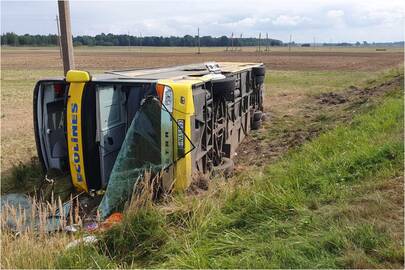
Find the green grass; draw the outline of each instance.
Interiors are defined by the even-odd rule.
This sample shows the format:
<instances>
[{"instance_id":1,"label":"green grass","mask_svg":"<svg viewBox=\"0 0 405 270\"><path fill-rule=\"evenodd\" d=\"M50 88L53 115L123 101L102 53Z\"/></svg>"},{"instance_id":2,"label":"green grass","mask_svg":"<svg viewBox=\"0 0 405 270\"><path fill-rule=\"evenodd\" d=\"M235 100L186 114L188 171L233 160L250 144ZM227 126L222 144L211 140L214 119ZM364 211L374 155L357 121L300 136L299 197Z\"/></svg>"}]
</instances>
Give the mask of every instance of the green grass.
<instances>
[{"instance_id":1,"label":"green grass","mask_svg":"<svg viewBox=\"0 0 405 270\"><path fill-rule=\"evenodd\" d=\"M266 76L266 82L269 86L268 91L270 95L283 93L314 94L333 92L339 92L344 90L351 86L355 86L361 88L377 81L383 81L388 78L392 77L393 73L403 73L403 67L374 72L366 71L284 71L271 70Z\"/></svg>"},{"instance_id":2,"label":"green grass","mask_svg":"<svg viewBox=\"0 0 405 270\"><path fill-rule=\"evenodd\" d=\"M157 207L144 209L137 215L129 217L113 231L106 234L102 241L97 254L108 255L111 261L123 267L204 268L403 268L403 218L397 210L402 208L403 196L403 112L404 106L401 92L397 89L374 106L356 116L350 124L342 124L286 155L281 160L258 171L247 171L240 175L226 188L213 184L211 193L204 198L177 196L171 204L161 209ZM87 254L67 251L72 258L79 257L81 261L89 261ZM65 261L63 267L79 266L84 267L88 265L78 265L74 259ZM395 203L392 197L396 195L402 199ZM393 218L386 212L393 211L397 216ZM66 258L66 252L60 257Z\"/></svg>"},{"instance_id":3,"label":"green grass","mask_svg":"<svg viewBox=\"0 0 405 270\"><path fill-rule=\"evenodd\" d=\"M403 153L402 130L403 105L401 99L390 99L373 112L357 118L353 125L339 127L303 147L297 152L292 153L281 162L268 167L264 175L256 178L251 187L237 190L228 198L218 214L211 219L212 224L195 239L194 246L170 257L167 266L201 268L252 268L314 268L351 267L340 260L352 246L362 251L370 266L388 266L379 258L387 253L401 253L401 247L394 244L388 234L375 228L370 220L364 224L365 220L350 220L343 216L336 220L321 211L311 210L328 206L338 207L339 202L352 199L362 194L351 193L352 188L364 181L377 181L395 176L402 172ZM367 252L371 249L375 250L375 254ZM325 246L331 245L329 251Z\"/></svg>"},{"instance_id":4,"label":"green grass","mask_svg":"<svg viewBox=\"0 0 405 270\"><path fill-rule=\"evenodd\" d=\"M359 83L363 83L369 79L375 78L377 72L363 72L359 71L355 72L347 71L271 71L266 77L266 82L270 85L269 90L272 94L285 93L310 93L314 94L324 92L340 91L352 85L358 85Z\"/></svg>"}]
</instances>

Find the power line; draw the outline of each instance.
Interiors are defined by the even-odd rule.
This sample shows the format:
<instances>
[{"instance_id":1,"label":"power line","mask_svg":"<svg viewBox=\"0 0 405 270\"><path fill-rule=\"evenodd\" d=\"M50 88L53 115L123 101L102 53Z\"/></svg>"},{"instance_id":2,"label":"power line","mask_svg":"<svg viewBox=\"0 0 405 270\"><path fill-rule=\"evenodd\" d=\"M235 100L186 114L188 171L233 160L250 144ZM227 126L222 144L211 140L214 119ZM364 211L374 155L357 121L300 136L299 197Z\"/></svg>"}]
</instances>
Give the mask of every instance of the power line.
<instances>
[{"instance_id":1,"label":"power line","mask_svg":"<svg viewBox=\"0 0 405 270\"><path fill-rule=\"evenodd\" d=\"M57 14L56 16L57 32L58 36L57 37L57 45L59 48L60 56L61 60L63 58L62 54L61 39L60 32L59 19Z\"/></svg>"}]
</instances>

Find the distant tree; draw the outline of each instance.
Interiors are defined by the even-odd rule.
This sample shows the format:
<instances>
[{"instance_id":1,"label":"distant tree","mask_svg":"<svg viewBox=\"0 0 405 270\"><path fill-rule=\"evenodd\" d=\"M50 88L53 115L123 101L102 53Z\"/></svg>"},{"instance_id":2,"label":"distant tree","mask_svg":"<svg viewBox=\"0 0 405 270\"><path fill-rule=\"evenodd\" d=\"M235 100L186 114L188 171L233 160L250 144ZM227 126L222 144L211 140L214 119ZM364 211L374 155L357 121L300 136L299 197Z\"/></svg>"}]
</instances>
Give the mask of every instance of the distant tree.
<instances>
[{"instance_id":1,"label":"distant tree","mask_svg":"<svg viewBox=\"0 0 405 270\"><path fill-rule=\"evenodd\" d=\"M215 45L220 46L229 46L229 40L227 36L222 36L219 38L219 42Z\"/></svg>"},{"instance_id":2,"label":"distant tree","mask_svg":"<svg viewBox=\"0 0 405 270\"><path fill-rule=\"evenodd\" d=\"M136 46L164 46L197 46L197 36L186 35L182 37L170 36L171 37L155 36L139 37L127 35L118 35L110 33L106 34L102 33L94 36L90 36L86 35L73 37L73 42L75 46L129 46L127 45ZM54 34L42 35L32 35L28 34L20 35L10 32L1 35L1 45L20 46L53 46L58 44L58 36ZM217 46L230 46L230 39L226 36L216 37L208 36L200 37L200 45L204 47ZM257 46L257 38L234 38L233 42L234 46ZM282 46L283 44L281 40L269 39L270 46Z\"/></svg>"}]
</instances>

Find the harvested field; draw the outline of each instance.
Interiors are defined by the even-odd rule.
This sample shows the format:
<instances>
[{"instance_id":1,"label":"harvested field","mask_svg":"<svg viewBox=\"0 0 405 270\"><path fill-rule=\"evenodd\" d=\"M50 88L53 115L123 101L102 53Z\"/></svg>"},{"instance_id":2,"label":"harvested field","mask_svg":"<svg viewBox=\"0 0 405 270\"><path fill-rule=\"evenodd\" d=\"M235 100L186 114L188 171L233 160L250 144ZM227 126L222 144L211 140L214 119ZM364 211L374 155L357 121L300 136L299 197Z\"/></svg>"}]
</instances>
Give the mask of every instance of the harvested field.
<instances>
[{"instance_id":1,"label":"harvested field","mask_svg":"<svg viewBox=\"0 0 405 270\"><path fill-rule=\"evenodd\" d=\"M353 49L353 51L299 51L290 53L283 51L272 51L267 53L263 52L259 53L250 51L233 52L217 51L203 53L199 55L193 52L169 53L164 51L159 53L130 51L122 49L116 51L106 50L89 50L78 49L75 54L77 68L84 69L101 69L105 70L118 69L169 66L199 62L214 61L255 62L263 62L269 67L274 70L339 70L362 71L375 71L397 65L403 62L404 55L402 51L385 52L385 53L364 51ZM22 68L29 69L62 69L61 62L58 50L15 50L7 49L2 51L2 69L9 69Z\"/></svg>"}]
</instances>

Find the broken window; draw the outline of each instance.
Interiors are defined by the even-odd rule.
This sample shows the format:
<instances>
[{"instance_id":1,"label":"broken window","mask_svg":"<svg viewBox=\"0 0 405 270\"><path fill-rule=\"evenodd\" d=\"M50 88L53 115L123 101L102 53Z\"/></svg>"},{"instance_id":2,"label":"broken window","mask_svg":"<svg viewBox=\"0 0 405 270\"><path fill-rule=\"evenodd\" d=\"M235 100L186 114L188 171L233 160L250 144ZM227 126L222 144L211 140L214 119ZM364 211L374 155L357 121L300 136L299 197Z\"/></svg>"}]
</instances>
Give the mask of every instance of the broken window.
<instances>
[{"instance_id":1,"label":"broken window","mask_svg":"<svg viewBox=\"0 0 405 270\"><path fill-rule=\"evenodd\" d=\"M135 186L143 176L145 171L150 171L153 173L158 173L172 165L174 161L173 154L173 130L180 128L168 110L163 106L159 100L153 97L148 97L144 101L131 123L112 170L108 183L107 189L98 209L103 220L114 211L120 211L123 209L125 202L129 201ZM191 142L181 129L180 129L184 138ZM186 153L176 158L183 158Z\"/></svg>"}]
</instances>

